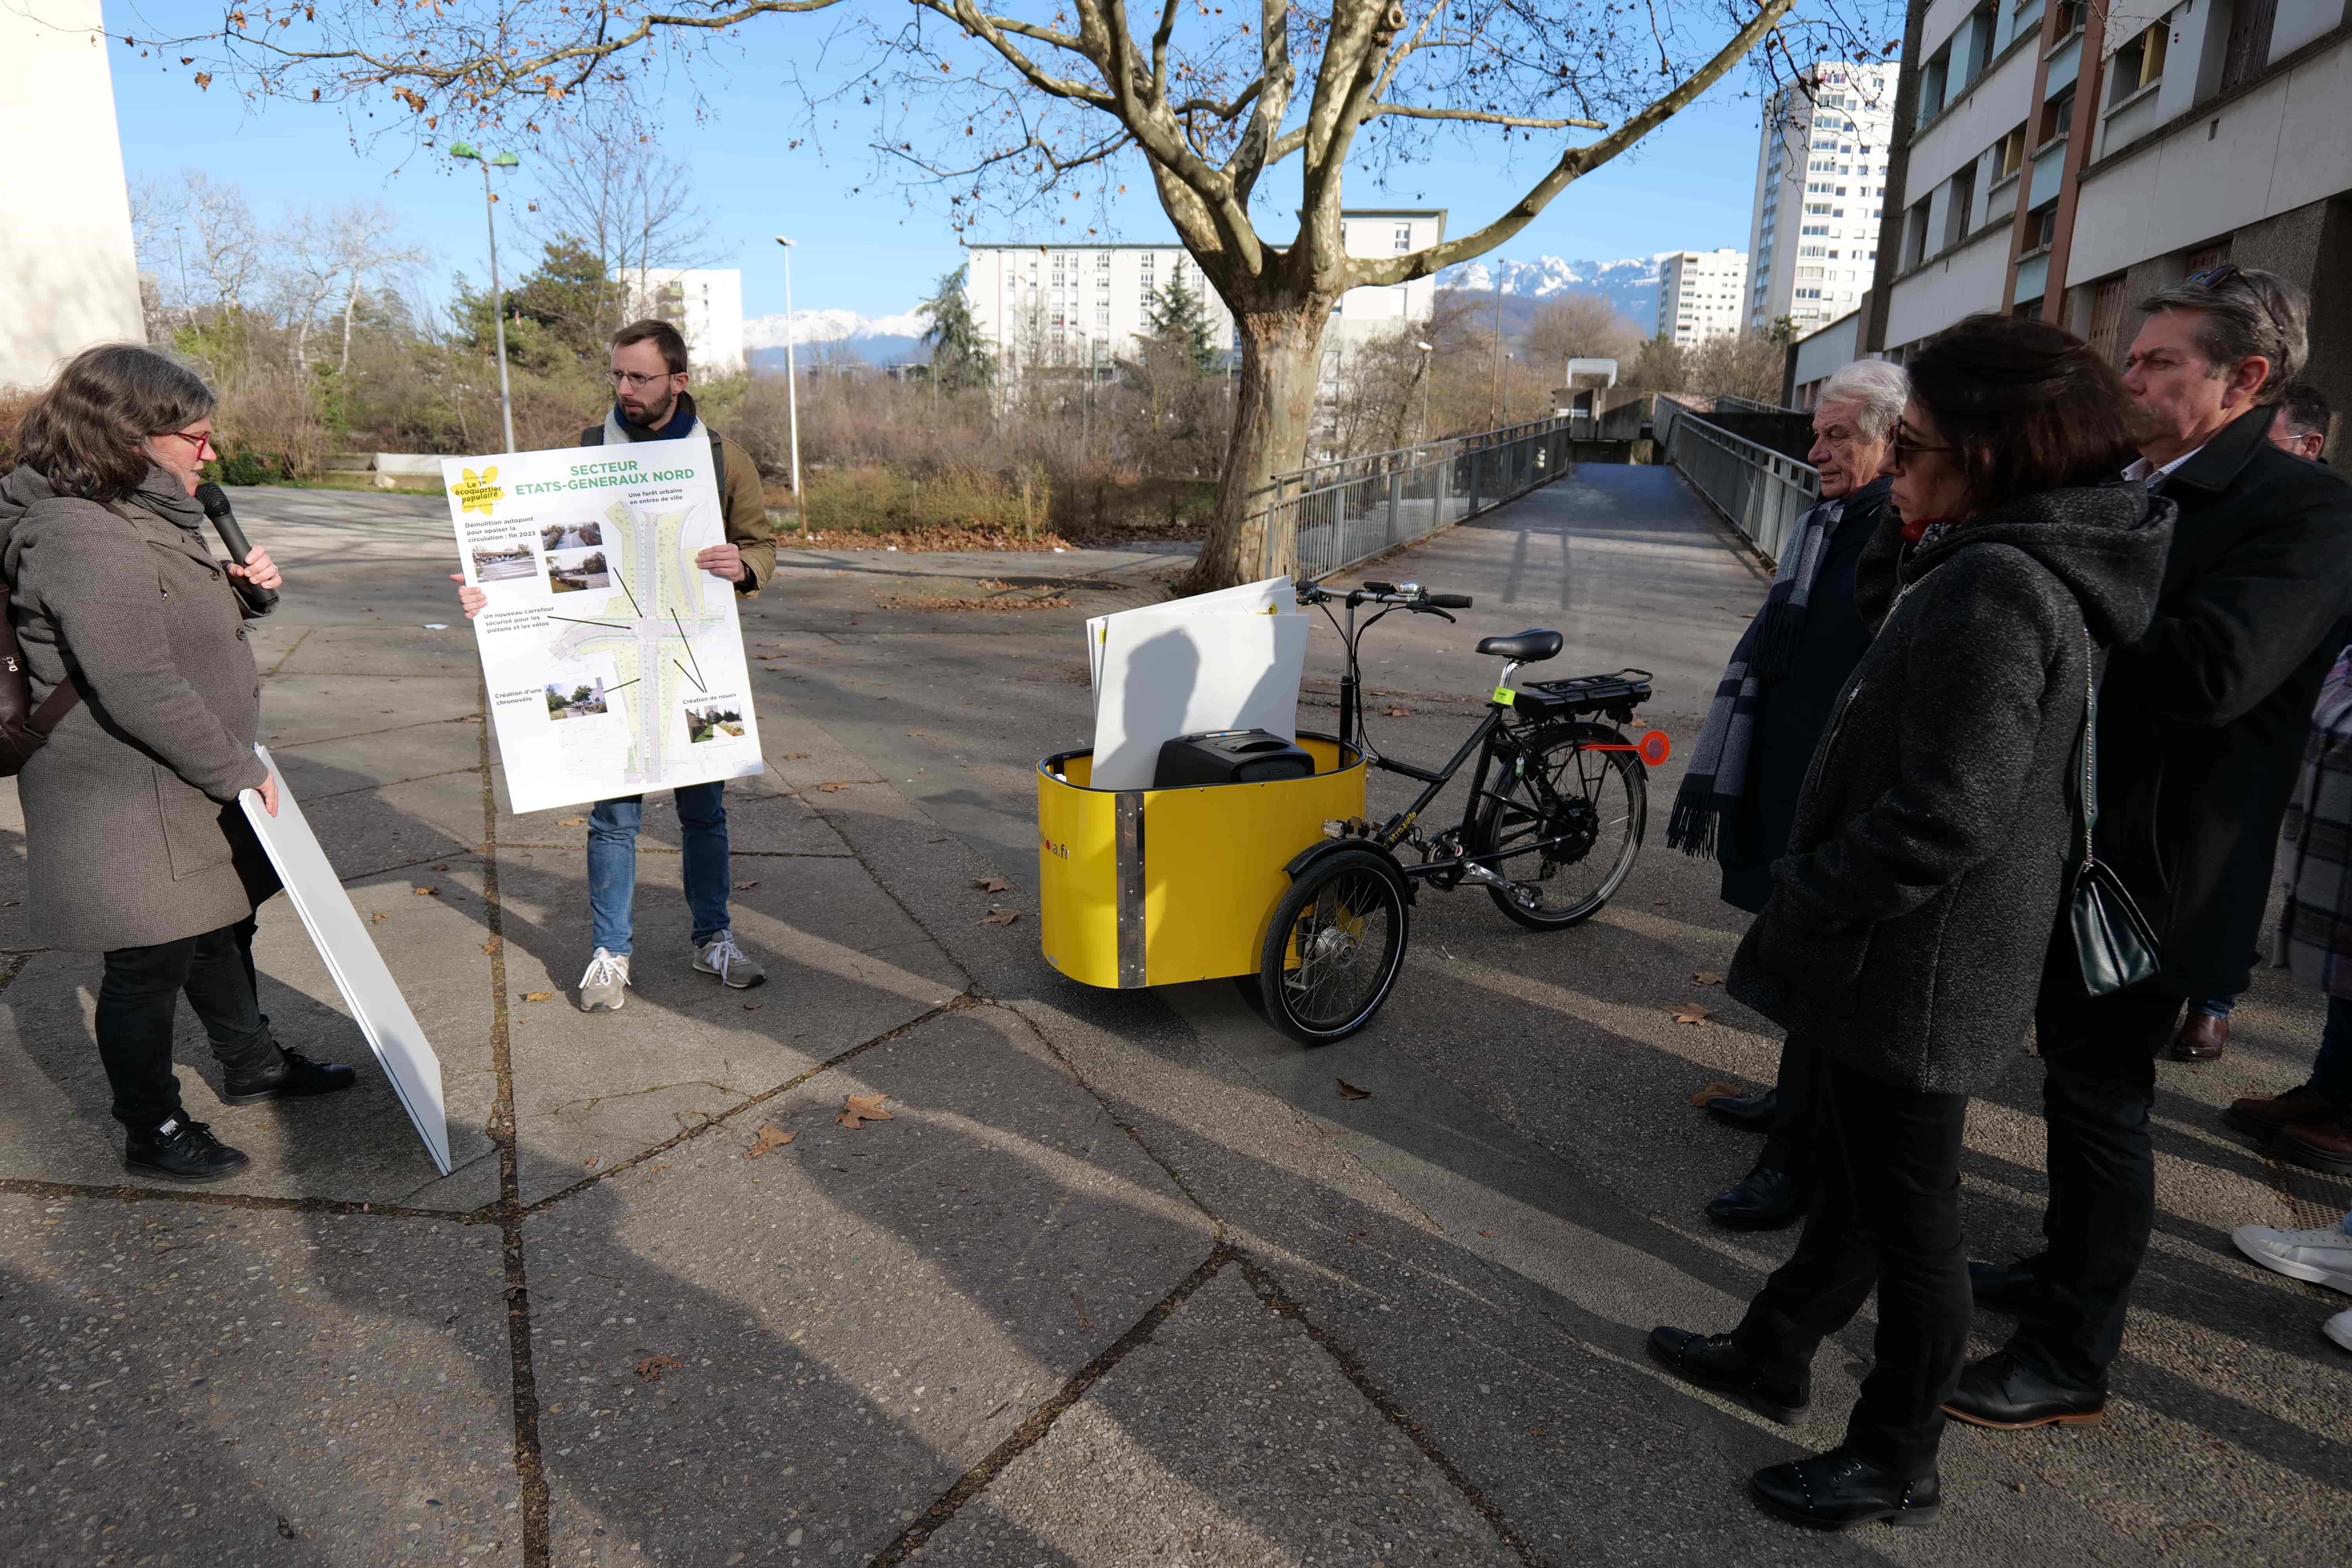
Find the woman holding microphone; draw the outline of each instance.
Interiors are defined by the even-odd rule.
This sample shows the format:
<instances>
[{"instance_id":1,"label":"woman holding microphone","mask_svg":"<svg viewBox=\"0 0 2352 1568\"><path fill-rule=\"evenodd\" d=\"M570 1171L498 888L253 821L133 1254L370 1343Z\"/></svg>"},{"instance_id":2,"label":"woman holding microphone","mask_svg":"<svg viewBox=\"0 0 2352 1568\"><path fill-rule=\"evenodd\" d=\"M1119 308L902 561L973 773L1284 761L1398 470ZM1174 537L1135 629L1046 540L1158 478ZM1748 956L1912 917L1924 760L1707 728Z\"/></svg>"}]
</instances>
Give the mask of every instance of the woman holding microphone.
<instances>
[{"instance_id":1,"label":"woman holding microphone","mask_svg":"<svg viewBox=\"0 0 2352 1568\"><path fill-rule=\"evenodd\" d=\"M254 752L260 695L238 584L274 590L282 579L262 549L225 568L207 548L195 492L210 447L215 395L194 373L145 348L109 344L79 354L25 414L18 435L18 466L0 482L0 563L13 590L11 614L36 703L70 679L79 695L18 775L28 855L28 905L35 937L51 947L104 952L95 1031L132 1173L182 1181L217 1180L249 1163L185 1113L171 1063L175 1007L184 992L224 1069L223 1099L232 1104L332 1092L353 1083L353 1070L278 1047L259 1008L251 954L256 904L278 883L237 801L242 789L257 789L274 816L276 784Z\"/></svg>"}]
</instances>

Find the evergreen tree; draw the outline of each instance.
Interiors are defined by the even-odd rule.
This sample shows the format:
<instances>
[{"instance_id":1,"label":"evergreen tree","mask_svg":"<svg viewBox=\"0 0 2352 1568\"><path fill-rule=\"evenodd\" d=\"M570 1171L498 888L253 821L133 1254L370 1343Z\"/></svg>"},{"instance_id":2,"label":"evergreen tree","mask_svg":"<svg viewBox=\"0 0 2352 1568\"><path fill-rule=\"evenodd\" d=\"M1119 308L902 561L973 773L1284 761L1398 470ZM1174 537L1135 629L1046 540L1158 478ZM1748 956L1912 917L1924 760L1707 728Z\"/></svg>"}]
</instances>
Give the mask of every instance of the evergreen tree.
<instances>
[{"instance_id":1,"label":"evergreen tree","mask_svg":"<svg viewBox=\"0 0 2352 1568\"><path fill-rule=\"evenodd\" d=\"M961 267L940 279L934 295L916 308L930 320L922 340L930 349L929 361L933 376L950 389L984 388L993 381L994 360L976 331L965 292L969 267Z\"/></svg>"},{"instance_id":2,"label":"evergreen tree","mask_svg":"<svg viewBox=\"0 0 2352 1568\"><path fill-rule=\"evenodd\" d=\"M1205 376L1218 373L1223 367L1223 355L1213 341L1211 324L1200 297L1188 287L1181 268L1166 286L1154 291L1148 304L1150 336L1185 350L1198 374Z\"/></svg>"}]
</instances>

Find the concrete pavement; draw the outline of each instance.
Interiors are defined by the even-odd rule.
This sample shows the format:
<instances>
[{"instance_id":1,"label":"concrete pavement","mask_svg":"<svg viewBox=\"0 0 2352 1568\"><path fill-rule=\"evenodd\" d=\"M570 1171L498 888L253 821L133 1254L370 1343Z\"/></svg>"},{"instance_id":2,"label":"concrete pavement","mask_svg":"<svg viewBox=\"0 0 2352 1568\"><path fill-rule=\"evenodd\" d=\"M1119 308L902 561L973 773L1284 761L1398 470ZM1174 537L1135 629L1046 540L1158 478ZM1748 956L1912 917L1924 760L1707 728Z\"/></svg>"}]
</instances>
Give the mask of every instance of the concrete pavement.
<instances>
[{"instance_id":1,"label":"concrete pavement","mask_svg":"<svg viewBox=\"0 0 2352 1568\"><path fill-rule=\"evenodd\" d=\"M584 1017L567 1005L586 947L580 812L508 815L467 636L441 576L451 548L438 499L252 491L238 510L289 571L285 608L261 637L270 742L443 1058L459 1169L437 1179L371 1064L357 1091L321 1104L227 1110L193 1027L180 1055L191 1109L257 1159L226 1193L124 1188L87 1026L94 958L29 951L19 903L0 908L8 1008L0 1038L0 1221L18 1236L0 1267L0 1376L41 1436L0 1459L0 1556L10 1562L1272 1563L1970 1562L2024 1550L2102 1563L2327 1561L2347 1518L2347 1370L2315 1325L2343 1300L2237 1260L2230 1225L2308 1223L2335 1188L2277 1172L2215 1130L2218 1104L2295 1082L2318 1034L2315 1001L2263 975L2221 1063L2168 1070L2158 1110L2163 1215L2109 1423L2061 1433L1951 1434L1942 1526L1820 1540L1759 1518L1738 1491L1746 1468L1833 1441L1869 1343L1865 1322L1824 1351L1811 1421L1790 1433L1660 1376L1639 1348L1651 1322L1723 1328L1792 1238L1712 1232L1696 1210L1752 1159L1752 1142L1699 1119L1687 1096L1714 1077L1769 1079L1775 1035L1694 976L1724 968L1739 926L1703 868L1652 845L1612 908L1572 932L1525 933L1472 892L1423 900L1406 982L1374 1028L1312 1055L1266 1030L1222 982L1146 994L1094 993L1055 976L1035 952L1033 766L1088 731L1083 617L1158 596L1166 553L954 557L797 552L745 618L771 773L730 793L739 935L770 965L768 987L734 994L688 972L672 822L648 809L635 996L621 1015ZM1593 468L1370 570L1478 595L1459 626L1395 616L1367 644L1383 747L1433 762L1473 722L1493 667L1465 651L1479 635L1550 624L1570 636L1559 673L1641 664L1659 676L1651 718L1683 742L1763 580L1668 470ZM1980 1256L2029 1248L2041 1182L2029 1057L1971 1114L1966 1217ZM299 925L278 900L263 915L266 1005L289 1039L365 1057ZM1066 609L943 608L1055 586ZM893 1121L841 1126L845 1095L886 1093ZM1327 635L1309 679L1309 724L1337 674ZM1680 761L1650 777L1655 825ZM1695 1028L1665 1010L1696 1000L1716 1014Z\"/></svg>"}]
</instances>

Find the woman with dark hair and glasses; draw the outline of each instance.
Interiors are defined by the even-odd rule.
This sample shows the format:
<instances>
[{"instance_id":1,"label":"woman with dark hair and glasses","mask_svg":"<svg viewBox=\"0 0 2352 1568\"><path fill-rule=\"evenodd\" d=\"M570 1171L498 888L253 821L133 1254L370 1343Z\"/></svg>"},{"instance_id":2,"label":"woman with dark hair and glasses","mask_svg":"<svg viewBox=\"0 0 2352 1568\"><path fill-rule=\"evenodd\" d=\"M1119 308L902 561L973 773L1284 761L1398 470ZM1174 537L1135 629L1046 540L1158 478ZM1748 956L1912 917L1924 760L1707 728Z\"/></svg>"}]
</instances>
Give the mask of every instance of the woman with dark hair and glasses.
<instances>
[{"instance_id":1,"label":"woman with dark hair and glasses","mask_svg":"<svg viewBox=\"0 0 2352 1568\"><path fill-rule=\"evenodd\" d=\"M1652 1352L1683 1377L1793 1423L1807 1407L1813 1352L1878 1290L1875 1358L1839 1447L1755 1473L1749 1493L1762 1509L1801 1524L1927 1523L1939 1510L1937 1447L1965 1351L1972 1306L1958 1216L1958 1161L1968 1098L2017 1054L2081 841L2074 799L2094 649L2136 639L2151 619L2171 530L2173 505L2114 477L2132 455L2126 398L2116 372L2074 336L2042 322L1978 315L1935 340L1907 364L1911 391L1888 465L1902 529L1873 547L1879 577L1891 567L1895 592L1817 751L1769 902L1739 945L1727 988L1822 1055L1820 1194L1792 1258L1770 1277L1734 1332L1710 1336L1662 1326L1650 1336Z\"/></svg>"},{"instance_id":2,"label":"woman with dark hair and glasses","mask_svg":"<svg viewBox=\"0 0 2352 1568\"><path fill-rule=\"evenodd\" d=\"M21 419L17 467L0 482L0 562L14 593L10 611L37 701L70 682L76 700L19 773L33 934L49 947L104 952L95 1030L131 1173L182 1181L219 1179L248 1163L185 1114L171 1064L174 1011L183 992L207 1032L230 1105L331 1092L355 1081L351 1067L319 1063L276 1045L258 1005L251 951L255 904L278 886L237 797L251 787L275 815L275 784L255 752L260 690L237 584L276 589L281 576L258 547L240 564L216 562L204 540L205 513L193 497L210 448L215 396L195 374L146 348L109 344L76 356Z\"/></svg>"}]
</instances>

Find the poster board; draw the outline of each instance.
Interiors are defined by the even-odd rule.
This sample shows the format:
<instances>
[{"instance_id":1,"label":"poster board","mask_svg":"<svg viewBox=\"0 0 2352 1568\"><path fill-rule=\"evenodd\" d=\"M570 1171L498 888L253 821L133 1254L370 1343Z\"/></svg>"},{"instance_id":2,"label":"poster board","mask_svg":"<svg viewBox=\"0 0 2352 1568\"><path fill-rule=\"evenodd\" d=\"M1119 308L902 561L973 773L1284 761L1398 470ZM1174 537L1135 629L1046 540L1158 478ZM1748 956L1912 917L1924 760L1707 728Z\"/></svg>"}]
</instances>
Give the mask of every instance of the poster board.
<instances>
[{"instance_id":1,"label":"poster board","mask_svg":"<svg viewBox=\"0 0 2352 1568\"><path fill-rule=\"evenodd\" d=\"M1296 737L1297 705L1310 627L1306 615L1244 610L1193 612L1171 605L1114 615L1089 627L1094 660L1096 722L1090 785L1097 789L1130 790L1150 787L1163 742L1183 734L1238 729L1265 729L1289 740Z\"/></svg>"},{"instance_id":2,"label":"poster board","mask_svg":"<svg viewBox=\"0 0 2352 1568\"><path fill-rule=\"evenodd\" d=\"M441 1174L451 1171L440 1063L405 1000L266 748L257 744L255 750L278 783L278 813L273 816L264 808L258 791L247 789L239 795L246 814L347 1005Z\"/></svg>"},{"instance_id":3,"label":"poster board","mask_svg":"<svg viewBox=\"0 0 2352 1568\"><path fill-rule=\"evenodd\" d=\"M489 604L473 621L511 808L520 814L760 773L763 765L732 584L694 565L698 551L727 542L709 440L698 433L680 439L443 460L464 581L484 591Z\"/></svg>"}]
</instances>

